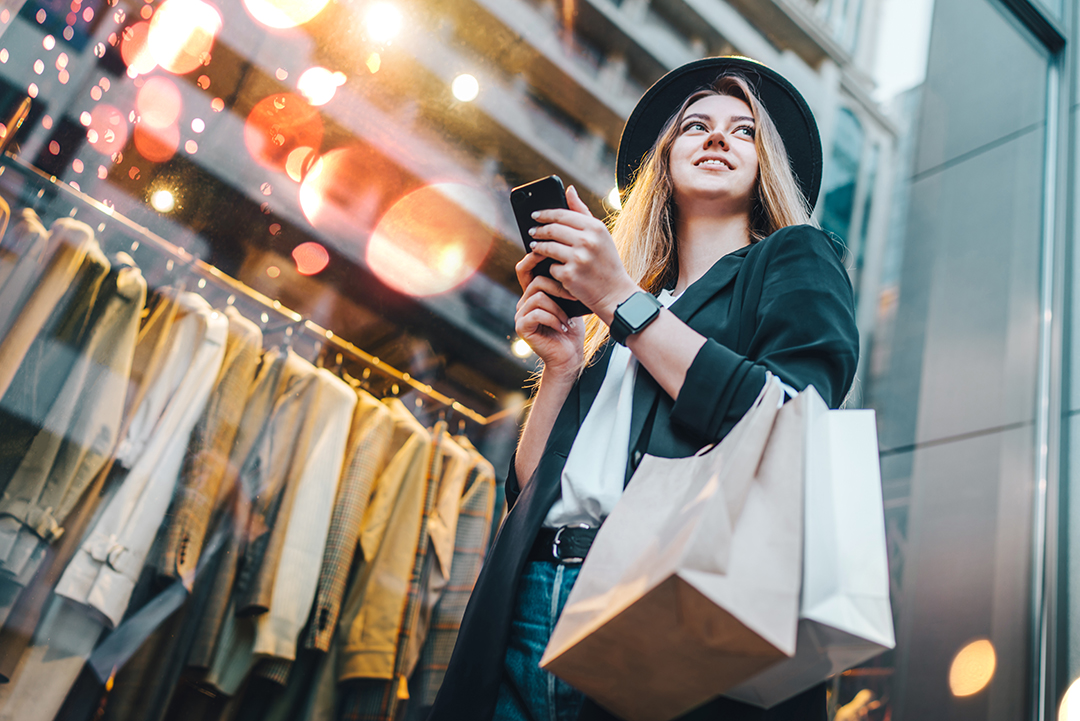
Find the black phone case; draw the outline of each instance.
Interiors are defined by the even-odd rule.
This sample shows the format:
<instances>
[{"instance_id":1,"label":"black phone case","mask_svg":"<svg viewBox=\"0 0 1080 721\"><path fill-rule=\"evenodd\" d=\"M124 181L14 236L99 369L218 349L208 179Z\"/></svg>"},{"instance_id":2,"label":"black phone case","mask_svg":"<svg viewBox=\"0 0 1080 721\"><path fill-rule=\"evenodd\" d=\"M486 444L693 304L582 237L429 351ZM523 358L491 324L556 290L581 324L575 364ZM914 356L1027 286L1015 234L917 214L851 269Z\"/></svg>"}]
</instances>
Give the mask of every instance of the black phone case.
<instances>
[{"instance_id":1,"label":"black phone case","mask_svg":"<svg viewBox=\"0 0 1080 721\"><path fill-rule=\"evenodd\" d=\"M556 174L511 189L511 203L521 236L524 247L528 253L528 246L532 239L528 232L530 228L542 225L531 217L532 213L538 210L558 208L566 209L565 190L561 179ZM570 318L590 314L591 310L581 302L557 297L552 298ZM537 265L534 270L534 274L550 277L550 267L555 261L548 259Z\"/></svg>"}]
</instances>

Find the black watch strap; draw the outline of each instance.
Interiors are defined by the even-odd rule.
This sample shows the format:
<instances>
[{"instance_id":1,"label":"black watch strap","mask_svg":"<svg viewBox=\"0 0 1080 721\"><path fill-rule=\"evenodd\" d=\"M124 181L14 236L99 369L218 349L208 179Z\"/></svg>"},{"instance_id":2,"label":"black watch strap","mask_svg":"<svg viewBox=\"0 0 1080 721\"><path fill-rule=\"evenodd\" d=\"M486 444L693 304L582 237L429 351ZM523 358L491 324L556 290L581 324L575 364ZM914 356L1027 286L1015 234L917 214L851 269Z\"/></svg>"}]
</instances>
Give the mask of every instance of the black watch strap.
<instances>
[{"instance_id":1,"label":"black watch strap","mask_svg":"<svg viewBox=\"0 0 1080 721\"><path fill-rule=\"evenodd\" d=\"M644 291L639 291L617 306L610 327L610 335L617 342L624 345L629 336L641 331L657 318L663 305L651 294Z\"/></svg>"}]
</instances>

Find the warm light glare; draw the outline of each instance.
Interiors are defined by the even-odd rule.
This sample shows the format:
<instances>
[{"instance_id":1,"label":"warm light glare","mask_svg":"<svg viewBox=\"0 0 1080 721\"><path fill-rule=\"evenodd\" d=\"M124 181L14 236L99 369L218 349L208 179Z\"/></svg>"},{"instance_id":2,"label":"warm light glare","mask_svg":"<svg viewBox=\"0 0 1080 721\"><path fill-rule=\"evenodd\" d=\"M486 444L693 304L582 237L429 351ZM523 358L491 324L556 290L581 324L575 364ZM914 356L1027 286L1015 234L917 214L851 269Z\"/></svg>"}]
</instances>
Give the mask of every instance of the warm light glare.
<instances>
[{"instance_id":1,"label":"warm light glare","mask_svg":"<svg viewBox=\"0 0 1080 721\"><path fill-rule=\"evenodd\" d=\"M147 74L156 67L157 62L150 50L148 42L150 24L146 22L140 22L123 29L121 44L121 56L128 69L128 75L133 78L141 74Z\"/></svg>"},{"instance_id":2,"label":"warm light glare","mask_svg":"<svg viewBox=\"0 0 1080 721\"><path fill-rule=\"evenodd\" d=\"M618 188L614 186L607 196L607 202L610 207L616 210L621 210L621 197Z\"/></svg>"},{"instance_id":3,"label":"warm light glare","mask_svg":"<svg viewBox=\"0 0 1080 721\"><path fill-rule=\"evenodd\" d=\"M290 178L297 182L301 182L310 170L317 158L317 154L314 149L307 147L301 147L290 152L286 160L285 169Z\"/></svg>"},{"instance_id":4,"label":"warm light glare","mask_svg":"<svg viewBox=\"0 0 1080 721\"><path fill-rule=\"evenodd\" d=\"M163 128L153 128L144 123L140 123L134 128L133 141L136 149L142 157L152 162L163 163L171 159L178 150L180 142L180 132L178 126L174 124Z\"/></svg>"},{"instance_id":5,"label":"warm light glare","mask_svg":"<svg viewBox=\"0 0 1080 721\"><path fill-rule=\"evenodd\" d=\"M1057 721L1080 721L1080 677L1071 683L1062 700L1059 709L1057 717Z\"/></svg>"},{"instance_id":6,"label":"warm light glare","mask_svg":"<svg viewBox=\"0 0 1080 721\"><path fill-rule=\"evenodd\" d=\"M459 100L465 102L469 102L473 100L478 96L479 90L479 84L474 76L467 74L460 74L452 81L452 91L454 96Z\"/></svg>"},{"instance_id":7,"label":"warm light glare","mask_svg":"<svg viewBox=\"0 0 1080 721\"><path fill-rule=\"evenodd\" d=\"M329 0L244 0L244 4L250 15L257 21L271 28L291 28L308 22L316 16L327 5Z\"/></svg>"},{"instance_id":8,"label":"warm light glare","mask_svg":"<svg viewBox=\"0 0 1080 721\"><path fill-rule=\"evenodd\" d=\"M297 84L298 90L308 101L312 106L323 106L332 100L338 88L346 82L346 76L340 72L334 72L322 67L312 67L303 73L300 77Z\"/></svg>"},{"instance_id":9,"label":"warm light glare","mask_svg":"<svg viewBox=\"0 0 1080 721\"><path fill-rule=\"evenodd\" d=\"M358 238L365 237L373 228L381 211L389 205L389 200L400 196L411 186L404 178L399 166L369 146L357 145L330 150L320 156L304 176L299 191L299 198L303 214L311 224L328 236L340 240L340 247L352 258L359 258L358 251L352 247Z\"/></svg>"},{"instance_id":10,"label":"warm light glare","mask_svg":"<svg viewBox=\"0 0 1080 721\"><path fill-rule=\"evenodd\" d=\"M141 118L141 123L157 129L165 128L176 123L181 111L182 103L180 90L173 81L165 77L157 76L148 79L138 93L136 99L136 108Z\"/></svg>"},{"instance_id":11,"label":"warm light glare","mask_svg":"<svg viewBox=\"0 0 1080 721\"><path fill-rule=\"evenodd\" d=\"M314 275L326 268L330 259L329 254L323 246L315 242L307 242L297 246L291 254L296 264L298 274L307 276Z\"/></svg>"},{"instance_id":12,"label":"warm light glare","mask_svg":"<svg viewBox=\"0 0 1080 721\"><path fill-rule=\"evenodd\" d=\"M107 155L112 155L125 147L129 136L129 128L126 120L120 110L107 104L99 104L94 106L90 112L90 119L87 131L87 138L91 146L100 153Z\"/></svg>"},{"instance_id":13,"label":"warm light glare","mask_svg":"<svg viewBox=\"0 0 1080 721\"><path fill-rule=\"evenodd\" d=\"M364 24L368 38L379 43L384 43L388 42L398 35L403 25L403 16L396 6L388 2L377 2L370 5L364 16Z\"/></svg>"},{"instance_id":14,"label":"warm light glare","mask_svg":"<svg viewBox=\"0 0 1080 721\"><path fill-rule=\"evenodd\" d=\"M527 358L532 354L532 350L528 343L523 338L517 338L512 345L512 352L517 356L521 358Z\"/></svg>"},{"instance_id":15,"label":"warm light glare","mask_svg":"<svg viewBox=\"0 0 1080 721\"><path fill-rule=\"evenodd\" d=\"M319 113L302 97L288 92L270 96L257 103L248 116L244 129L244 141L249 152L256 161L265 167L280 170L285 168L290 153L299 147L318 148L322 143L323 127Z\"/></svg>"},{"instance_id":16,"label":"warm light glare","mask_svg":"<svg viewBox=\"0 0 1080 721\"><path fill-rule=\"evenodd\" d=\"M996 655L992 643L984 638L972 642L963 647L954 658L949 673L949 683L952 694L959 697L970 696L983 690L992 680L996 667Z\"/></svg>"},{"instance_id":17,"label":"warm light glare","mask_svg":"<svg viewBox=\"0 0 1080 721\"><path fill-rule=\"evenodd\" d=\"M368 244L366 260L372 270L384 283L400 292L416 296L426 296L446 292L466 281L481 265L492 244L497 211L490 197L479 189L459 184L443 183L423 187L407 195L392 206L380 220Z\"/></svg>"},{"instance_id":18,"label":"warm light glare","mask_svg":"<svg viewBox=\"0 0 1080 721\"><path fill-rule=\"evenodd\" d=\"M154 192L151 197L151 205L158 211L162 213L167 213L171 211L175 208L175 198L169 190L161 189Z\"/></svg>"},{"instance_id":19,"label":"warm light glare","mask_svg":"<svg viewBox=\"0 0 1080 721\"><path fill-rule=\"evenodd\" d=\"M147 42L151 56L163 69L176 74L186 74L208 62L215 38L222 28L222 19L217 10L200 0L166 0L157 10L150 24Z\"/></svg>"}]
</instances>

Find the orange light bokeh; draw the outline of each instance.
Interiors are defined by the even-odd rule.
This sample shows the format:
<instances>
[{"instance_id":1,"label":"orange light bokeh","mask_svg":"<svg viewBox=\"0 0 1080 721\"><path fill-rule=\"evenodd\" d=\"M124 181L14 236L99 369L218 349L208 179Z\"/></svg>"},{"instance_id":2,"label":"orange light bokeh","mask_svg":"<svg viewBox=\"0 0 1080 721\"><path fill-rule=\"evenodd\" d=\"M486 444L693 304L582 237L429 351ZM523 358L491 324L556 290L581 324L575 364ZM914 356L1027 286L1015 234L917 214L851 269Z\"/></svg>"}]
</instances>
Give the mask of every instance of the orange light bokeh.
<instances>
[{"instance_id":1,"label":"orange light bokeh","mask_svg":"<svg viewBox=\"0 0 1080 721\"><path fill-rule=\"evenodd\" d=\"M277 170L284 169L290 153L300 147L318 148L322 140L323 128L320 114L305 100L296 94L285 93L273 95L263 99L252 109L245 123L244 134L245 145L252 156L260 165Z\"/></svg>"},{"instance_id":2,"label":"orange light bokeh","mask_svg":"<svg viewBox=\"0 0 1080 721\"><path fill-rule=\"evenodd\" d=\"M134 129L134 144L140 155L151 162L162 163L171 159L179 149L180 133L178 125L173 125L163 128L153 128L141 122Z\"/></svg>"},{"instance_id":3,"label":"orange light bokeh","mask_svg":"<svg viewBox=\"0 0 1080 721\"><path fill-rule=\"evenodd\" d=\"M285 168L287 173L292 180L299 182L304 178L314 165L318 158L318 154L314 149L306 147L300 147L290 152L287 158Z\"/></svg>"},{"instance_id":4,"label":"orange light bokeh","mask_svg":"<svg viewBox=\"0 0 1080 721\"><path fill-rule=\"evenodd\" d=\"M182 75L192 71L208 62L215 38L222 28L222 18L216 9L200 0L166 0L157 10L150 23L148 37L149 51L156 63L169 72Z\"/></svg>"},{"instance_id":5,"label":"orange light bokeh","mask_svg":"<svg viewBox=\"0 0 1080 721\"><path fill-rule=\"evenodd\" d=\"M152 71L156 67L157 62L150 51L148 42L150 25L148 22L139 22L124 29L121 42L121 57L128 68L128 72L132 77Z\"/></svg>"},{"instance_id":6,"label":"orange light bokeh","mask_svg":"<svg viewBox=\"0 0 1080 721\"><path fill-rule=\"evenodd\" d=\"M180 90L172 80L164 77L150 77L139 90L136 99L136 108L141 118L141 123L156 129L166 128L176 123L182 108L182 102Z\"/></svg>"},{"instance_id":7,"label":"orange light bokeh","mask_svg":"<svg viewBox=\"0 0 1080 721\"><path fill-rule=\"evenodd\" d=\"M367 264L384 283L400 292L415 296L426 296L446 292L466 281L481 265L494 240L495 207L489 196L479 189L461 184L443 183L423 187L403 197L381 218L368 244L366 255Z\"/></svg>"},{"instance_id":8,"label":"orange light bokeh","mask_svg":"<svg viewBox=\"0 0 1080 721\"><path fill-rule=\"evenodd\" d=\"M252 17L257 21L269 27L279 29L295 27L308 22L316 16L327 5L329 0L244 0L244 6Z\"/></svg>"},{"instance_id":9,"label":"orange light bokeh","mask_svg":"<svg viewBox=\"0 0 1080 721\"><path fill-rule=\"evenodd\" d=\"M329 253L321 244L314 242L307 242L297 246L292 252L292 256L296 264L297 272L301 275L309 276L317 274L326 268L330 261Z\"/></svg>"},{"instance_id":10,"label":"orange light bokeh","mask_svg":"<svg viewBox=\"0 0 1080 721\"><path fill-rule=\"evenodd\" d=\"M298 80L297 87L301 94L314 106L324 105L332 100L338 88L346 82L346 76L340 72L333 72L325 68L316 66L305 71Z\"/></svg>"},{"instance_id":11,"label":"orange light bokeh","mask_svg":"<svg viewBox=\"0 0 1080 721\"><path fill-rule=\"evenodd\" d=\"M126 119L120 110L108 104L97 104L90 113L90 121L87 128L87 135L90 145L99 152L106 155L111 155L119 151L126 145L129 135L129 130Z\"/></svg>"},{"instance_id":12,"label":"orange light bokeh","mask_svg":"<svg viewBox=\"0 0 1080 721\"><path fill-rule=\"evenodd\" d=\"M358 145L331 150L321 156L304 177L299 190L301 209L312 226L342 241L341 249L358 258L360 249L347 249L345 244L357 244L369 233L381 213L396 199L415 186L415 182L403 176L401 169L385 156L367 146Z\"/></svg>"}]
</instances>

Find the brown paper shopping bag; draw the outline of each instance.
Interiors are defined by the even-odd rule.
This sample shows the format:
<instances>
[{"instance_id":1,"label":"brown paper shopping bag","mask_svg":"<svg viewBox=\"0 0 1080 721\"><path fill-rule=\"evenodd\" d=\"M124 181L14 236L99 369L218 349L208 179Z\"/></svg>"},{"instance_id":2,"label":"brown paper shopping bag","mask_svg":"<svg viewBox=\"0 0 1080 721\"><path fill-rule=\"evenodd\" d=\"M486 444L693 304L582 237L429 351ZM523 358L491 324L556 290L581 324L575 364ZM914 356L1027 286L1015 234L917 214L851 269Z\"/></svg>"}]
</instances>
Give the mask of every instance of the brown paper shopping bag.
<instances>
[{"instance_id":1,"label":"brown paper shopping bag","mask_svg":"<svg viewBox=\"0 0 1080 721\"><path fill-rule=\"evenodd\" d=\"M783 394L777 382L768 382L755 404L722 443L705 453L686 459L645 458L595 540L540 665L564 679L615 714L629 721L663 721L687 712L795 652L802 554L802 469L805 437L804 408L799 398L777 409Z\"/></svg>"}]
</instances>

